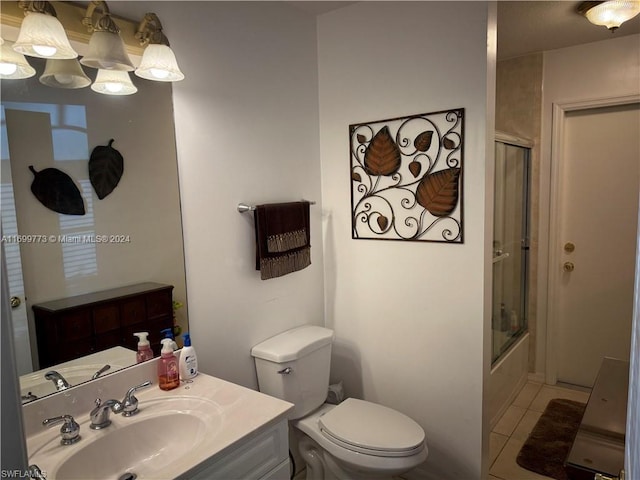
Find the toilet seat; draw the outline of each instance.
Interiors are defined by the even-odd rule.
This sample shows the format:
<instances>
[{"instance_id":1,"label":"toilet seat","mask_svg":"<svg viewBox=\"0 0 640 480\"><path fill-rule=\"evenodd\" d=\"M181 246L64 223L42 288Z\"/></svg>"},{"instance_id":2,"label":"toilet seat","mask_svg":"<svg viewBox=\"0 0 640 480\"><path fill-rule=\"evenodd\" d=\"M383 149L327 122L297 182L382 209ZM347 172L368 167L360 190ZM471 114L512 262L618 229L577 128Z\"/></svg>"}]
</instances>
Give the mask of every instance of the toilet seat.
<instances>
[{"instance_id":1,"label":"toilet seat","mask_svg":"<svg viewBox=\"0 0 640 480\"><path fill-rule=\"evenodd\" d=\"M403 414L387 407L358 399L349 398L319 418L318 424L324 437L343 448L360 453L383 457L405 457L414 455L424 449L424 431L415 421Z\"/></svg>"}]
</instances>

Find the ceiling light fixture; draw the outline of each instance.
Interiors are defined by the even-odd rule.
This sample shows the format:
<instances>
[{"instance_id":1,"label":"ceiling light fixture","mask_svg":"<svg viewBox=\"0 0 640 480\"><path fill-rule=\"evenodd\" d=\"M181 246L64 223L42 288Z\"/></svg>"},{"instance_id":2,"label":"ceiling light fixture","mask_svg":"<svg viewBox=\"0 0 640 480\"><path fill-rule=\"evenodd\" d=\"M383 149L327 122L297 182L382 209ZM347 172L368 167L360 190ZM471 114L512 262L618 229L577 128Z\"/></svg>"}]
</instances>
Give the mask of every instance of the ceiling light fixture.
<instances>
[{"instance_id":1,"label":"ceiling light fixture","mask_svg":"<svg viewBox=\"0 0 640 480\"><path fill-rule=\"evenodd\" d=\"M640 12L640 1L611 0L607 1L587 1L583 2L578 6L577 11L588 19L591 23L608 28L612 32L619 28L621 24L637 16Z\"/></svg>"},{"instance_id":2,"label":"ceiling light fixture","mask_svg":"<svg viewBox=\"0 0 640 480\"><path fill-rule=\"evenodd\" d=\"M47 1L22 1L18 3L25 13L16 42L12 47L15 51L24 55L43 58L66 59L76 58L78 54L71 46L65 32L64 28L58 19L54 7Z\"/></svg>"},{"instance_id":3,"label":"ceiling light fixture","mask_svg":"<svg viewBox=\"0 0 640 480\"><path fill-rule=\"evenodd\" d=\"M141 45L146 45L140 65L135 71L136 76L150 80L169 82L184 80L184 76L179 67L174 53L170 47L169 42L162 30L162 26L158 16L154 13L147 13L140 24L137 32L135 36L139 40Z\"/></svg>"},{"instance_id":4,"label":"ceiling light fixture","mask_svg":"<svg viewBox=\"0 0 640 480\"><path fill-rule=\"evenodd\" d=\"M77 59L52 60L47 59L44 73L39 77L39 81L43 84L47 86L56 88L73 89L83 88L89 86L91 82L90 78L86 75Z\"/></svg>"},{"instance_id":5,"label":"ceiling light fixture","mask_svg":"<svg viewBox=\"0 0 640 480\"><path fill-rule=\"evenodd\" d=\"M35 69L31 66L23 55L13 50L10 42L4 42L0 47L0 79L23 79L32 77L36 73Z\"/></svg>"},{"instance_id":6,"label":"ceiling light fixture","mask_svg":"<svg viewBox=\"0 0 640 480\"><path fill-rule=\"evenodd\" d=\"M103 1L92 1L87 8L86 14L82 21L89 31L93 33L89 41L89 51L87 55L80 60L80 64L93 68L110 70L129 71L133 71L135 68L128 55L125 50L125 46L120 34L120 30L116 23L112 20L108 5ZM94 24L93 17L98 7L102 12Z\"/></svg>"},{"instance_id":7,"label":"ceiling light fixture","mask_svg":"<svg viewBox=\"0 0 640 480\"><path fill-rule=\"evenodd\" d=\"M137 88L132 83L128 72L117 70L108 70L100 69L97 74L96 79L91 86L92 90L98 93L109 95L130 95L137 92Z\"/></svg>"}]
</instances>

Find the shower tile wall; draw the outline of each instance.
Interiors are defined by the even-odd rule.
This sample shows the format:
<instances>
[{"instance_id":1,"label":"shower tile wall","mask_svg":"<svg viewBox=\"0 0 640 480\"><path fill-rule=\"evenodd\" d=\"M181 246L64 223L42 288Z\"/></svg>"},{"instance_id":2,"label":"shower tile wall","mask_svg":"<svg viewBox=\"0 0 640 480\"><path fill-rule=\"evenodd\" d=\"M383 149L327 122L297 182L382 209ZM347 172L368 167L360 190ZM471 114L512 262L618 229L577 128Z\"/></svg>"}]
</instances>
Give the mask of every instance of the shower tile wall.
<instances>
[{"instance_id":1,"label":"shower tile wall","mask_svg":"<svg viewBox=\"0 0 640 480\"><path fill-rule=\"evenodd\" d=\"M513 135L527 138L535 142L531 154L531 183L530 198L531 202L530 223L530 273L528 311L528 329L530 333L529 354L529 371L534 371L536 345L537 309L536 301L537 293L538 225L539 186L539 166L540 154L539 147L541 131L542 82L543 53L538 53L505 60L497 61L496 96L496 129Z\"/></svg>"}]
</instances>

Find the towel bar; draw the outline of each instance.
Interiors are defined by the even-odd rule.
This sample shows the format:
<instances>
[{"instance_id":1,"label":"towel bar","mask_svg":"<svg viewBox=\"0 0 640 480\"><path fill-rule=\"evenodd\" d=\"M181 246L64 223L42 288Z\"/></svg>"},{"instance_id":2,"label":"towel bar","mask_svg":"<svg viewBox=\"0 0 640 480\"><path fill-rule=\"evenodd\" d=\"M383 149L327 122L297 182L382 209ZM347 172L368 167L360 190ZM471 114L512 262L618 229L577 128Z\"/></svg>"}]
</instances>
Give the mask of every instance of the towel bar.
<instances>
[{"instance_id":1,"label":"towel bar","mask_svg":"<svg viewBox=\"0 0 640 480\"><path fill-rule=\"evenodd\" d=\"M237 207L238 212L243 213L251 211L255 211L256 207L252 205L248 205L243 203L239 203ZM317 203L314 201L309 201L310 206L311 205L315 205Z\"/></svg>"}]
</instances>

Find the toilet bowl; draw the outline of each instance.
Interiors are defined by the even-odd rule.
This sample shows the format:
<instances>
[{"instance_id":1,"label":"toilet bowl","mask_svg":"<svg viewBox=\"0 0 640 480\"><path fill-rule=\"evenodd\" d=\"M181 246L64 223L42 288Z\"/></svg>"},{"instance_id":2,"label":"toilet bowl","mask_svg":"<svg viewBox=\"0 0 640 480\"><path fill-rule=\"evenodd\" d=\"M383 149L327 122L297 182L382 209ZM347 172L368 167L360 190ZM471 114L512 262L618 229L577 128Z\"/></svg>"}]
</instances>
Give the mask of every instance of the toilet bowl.
<instances>
[{"instance_id":1,"label":"toilet bowl","mask_svg":"<svg viewBox=\"0 0 640 480\"><path fill-rule=\"evenodd\" d=\"M307 480L390 478L415 468L426 460L428 452L424 439L424 432L420 426L408 417L394 410L369 402L353 399L348 399L338 406L325 404L305 417L292 421L292 425L311 441L303 440L299 442L300 454L307 464ZM319 456L323 462L318 465L313 463L314 455Z\"/></svg>"},{"instance_id":2,"label":"toilet bowl","mask_svg":"<svg viewBox=\"0 0 640 480\"><path fill-rule=\"evenodd\" d=\"M260 391L293 403L294 409L290 417L291 424L299 434L299 450L307 465L307 480L354 480L380 478L388 478L411 470L426 460L428 452L423 429L411 418L390 408L362 400L350 398L336 406L324 403L327 395L333 331L322 327L306 325L287 331L268 339L252 348L251 353L255 360Z\"/></svg>"}]
</instances>

